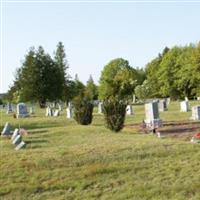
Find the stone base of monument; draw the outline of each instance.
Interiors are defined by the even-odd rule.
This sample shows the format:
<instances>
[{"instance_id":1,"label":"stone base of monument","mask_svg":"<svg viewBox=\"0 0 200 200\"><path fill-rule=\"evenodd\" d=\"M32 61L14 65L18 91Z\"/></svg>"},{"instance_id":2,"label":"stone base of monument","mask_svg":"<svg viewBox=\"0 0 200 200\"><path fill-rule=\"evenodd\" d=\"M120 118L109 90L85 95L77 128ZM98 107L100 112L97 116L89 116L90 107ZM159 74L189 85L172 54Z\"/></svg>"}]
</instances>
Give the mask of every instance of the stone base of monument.
<instances>
[{"instance_id":1,"label":"stone base of monument","mask_svg":"<svg viewBox=\"0 0 200 200\"><path fill-rule=\"evenodd\" d=\"M150 129L151 130L158 129L156 128L162 127L162 120L160 119L155 119L151 120L147 119L148 120L144 120L145 124L146 124L146 128Z\"/></svg>"}]
</instances>

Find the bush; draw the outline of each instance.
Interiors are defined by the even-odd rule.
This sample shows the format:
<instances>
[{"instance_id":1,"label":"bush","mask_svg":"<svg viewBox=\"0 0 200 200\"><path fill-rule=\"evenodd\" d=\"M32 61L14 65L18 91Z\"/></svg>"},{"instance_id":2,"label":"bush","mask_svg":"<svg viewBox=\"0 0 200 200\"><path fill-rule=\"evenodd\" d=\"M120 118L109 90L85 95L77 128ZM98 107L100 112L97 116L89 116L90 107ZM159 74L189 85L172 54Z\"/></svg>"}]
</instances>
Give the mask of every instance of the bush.
<instances>
[{"instance_id":1,"label":"bush","mask_svg":"<svg viewBox=\"0 0 200 200\"><path fill-rule=\"evenodd\" d=\"M115 99L108 99L103 102L103 111L105 118L107 128L108 128L113 131L118 132L123 128L125 119L126 111L126 109L127 103L126 103L123 101L119 101Z\"/></svg>"},{"instance_id":2,"label":"bush","mask_svg":"<svg viewBox=\"0 0 200 200\"><path fill-rule=\"evenodd\" d=\"M74 98L73 102L74 110L74 118L77 122L78 124L85 125L91 124L92 122L93 114L92 116L93 110L93 104L90 98L85 94L82 94Z\"/></svg>"}]
</instances>

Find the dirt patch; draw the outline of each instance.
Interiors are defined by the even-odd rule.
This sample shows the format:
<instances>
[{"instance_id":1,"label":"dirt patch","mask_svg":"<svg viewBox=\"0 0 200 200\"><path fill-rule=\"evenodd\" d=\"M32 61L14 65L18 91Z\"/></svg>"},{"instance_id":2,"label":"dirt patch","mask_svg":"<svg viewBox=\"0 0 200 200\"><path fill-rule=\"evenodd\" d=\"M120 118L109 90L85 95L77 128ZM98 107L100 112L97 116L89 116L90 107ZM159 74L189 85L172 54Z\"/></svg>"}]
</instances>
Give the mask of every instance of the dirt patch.
<instances>
[{"instance_id":1,"label":"dirt patch","mask_svg":"<svg viewBox=\"0 0 200 200\"><path fill-rule=\"evenodd\" d=\"M200 122L195 121L166 121L168 122L163 122L163 126L158 129L157 131L159 131L161 136L175 138L187 141L191 140L192 136L197 133L200 132ZM144 134L150 133L150 131L142 126L142 124L131 124L133 125L128 125L125 127L131 128L136 130L140 133L146 133Z\"/></svg>"}]
</instances>

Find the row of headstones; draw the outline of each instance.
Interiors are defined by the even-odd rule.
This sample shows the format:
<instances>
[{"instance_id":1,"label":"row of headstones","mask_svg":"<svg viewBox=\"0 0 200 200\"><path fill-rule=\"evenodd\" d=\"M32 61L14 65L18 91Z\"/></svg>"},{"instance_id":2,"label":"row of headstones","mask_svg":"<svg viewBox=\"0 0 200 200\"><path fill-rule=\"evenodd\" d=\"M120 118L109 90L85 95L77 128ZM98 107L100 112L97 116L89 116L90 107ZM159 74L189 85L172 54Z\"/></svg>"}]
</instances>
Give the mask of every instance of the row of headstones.
<instances>
[{"instance_id":1,"label":"row of headstones","mask_svg":"<svg viewBox=\"0 0 200 200\"><path fill-rule=\"evenodd\" d=\"M20 129L18 129L16 128L13 133L12 135L11 128L11 126L7 121L4 127L2 133L1 131L1 136L8 137L12 136L11 137L11 141L13 145L14 143L15 147L15 150L18 150L24 147L25 147L26 143L22 140L22 135L20 133Z\"/></svg>"},{"instance_id":2,"label":"row of headstones","mask_svg":"<svg viewBox=\"0 0 200 200\"><path fill-rule=\"evenodd\" d=\"M31 105L30 110L29 114L28 111L27 107L25 103L18 103L16 107L16 117L19 118L29 117L30 114L34 114L34 107L32 106ZM13 113L14 112L13 105L10 103L8 103L7 108L7 114Z\"/></svg>"}]
</instances>

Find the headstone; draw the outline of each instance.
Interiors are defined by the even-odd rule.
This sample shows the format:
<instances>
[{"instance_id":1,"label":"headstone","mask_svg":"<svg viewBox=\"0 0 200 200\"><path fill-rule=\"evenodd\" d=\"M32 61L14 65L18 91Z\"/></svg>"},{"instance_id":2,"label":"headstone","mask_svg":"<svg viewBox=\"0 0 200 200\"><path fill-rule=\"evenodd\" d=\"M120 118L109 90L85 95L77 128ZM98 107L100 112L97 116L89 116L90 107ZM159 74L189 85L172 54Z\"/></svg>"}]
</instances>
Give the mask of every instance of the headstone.
<instances>
[{"instance_id":1,"label":"headstone","mask_svg":"<svg viewBox=\"0 0 200 200\"><path fill-rule=\"evenodd\" d=\"M12 142L17 136L18 134L19 136L19 129L16 128L13 133L11 139Z\"/></svg>"},{"instance_id":2,"label":"headstone","mask_svg":"<svg viewBox=\"0 0 200 200\"><path fill-rule=\"evenodd\" d=\"M1 133L2 136L10 136L11 134L11 126L9 122L6 122L5 126L4 127L2 132Z\"/></svg>"},{"instance_id":3,"label":"headstone","mask_svg":"<svg viewBox=\"0 0 200 200\"><path fill-rule=\"evenodd\" d=\"M22 136L21 135L17 135L12 142L12 144L17 145L22 141Z\"/></svg>"},{"instance_id":4,"label":"headstone","mask_svg":"<svg viewBox=\"0 0 200 200\"><path fill-rule=\"evenodd\" d=\"M159 101L159 111L162 112L166 111L167 109L167 101L164 99L160 100Z\"/></svg>"},{"instance_id":5,"label":"headstone","mask_svg":"<svg viewBox=\"0 0 200 200\"><path fill-rule=\"evenodd\" d=\"M61 104L58 104L58 110L61 111L62 111L62 107Z\"/></svg>"},{"instance_id":6,"label":"headstone","mask_svg":"<svg viewBox=\"0 0 200 200\"><path fill-rule=\"evenodd\" d=\"M98 113L101 114L102 114L102 109L103 103L101 102L99 102L98 107Z\"/></svg>"},{"instance_id":7,"label":"headstone","mask_svg":"<svg viewBox=\"0 0 200 200\"><path fill-rule=\"evenodd\" d=\"M186 98L185 96L185 101L189 101L187 96Z\"/></svg>"},{"instance_id":8,"label":"headstone","mask_svg":"<svg viewBox=\"0 0 200 200\"><path fill-rule=\"evenodd\" d=\"M13 113L13 110L12 105L13 104L9 103L7 105L7 114L12 113Z\"/></svg>"},{"instance_id":9,"label":"headstone","mask_svg":"<svg viewBox=\"0 0 200 200\"><path fill-rule=\"evenodd\" d=\"M30 108L30 114L34 114L35 113L34 108L32 105Z\"/></svg>"},{"instance_id":10,"label":"headstone","mask_svg":"<svg viewBox=\"0 0 200 200\"><path fill-rule=\"evenodd\" d=\"M46 116L53 116L53 110L49 105L46 109Z\"/></svg>"},{"instance_id":11,"label":"headstone","mask_svg":"<svg viewBox=\"0 0 200 200\"><path fill-rule=\"evenodd\" d=\"M67 118L70 119L73 117L73 113L72 108L68 107L66 110L67 114Z\"/></svg>"},{"instance_id":12,"label":"headstone","mask_svg":"<svg viewBox=\"0 0 200 200\"><path fill-rule=\"evenodd\" d=\"M17 105L17 118L22 118L29 117L29 113L27 111L27 107L25 103L20 103L18 104Z\"/></svg>"},{"instance_id":13,"label":"headstone","mask_svg":"<svg viewBox=\"0 0 200 200\"><path fill-rule=\"evenodd\" d=\"M152 129L157 128L161 126L162 126L162 121L159 117L159 115L158 102L149 102L151 103L146 103L145 106L145 115L146 117L145 122L147 126L147 127Z\"/></svg>"},{"instance_id":14,"label":"headstone","mask_svg":"<svg viewBox=\"0 0 200 200\"><path fill-rule=\"evenodd\" d=\"M198 102L200 99L200 97L197 97Z\"/></svg>"},{"instance_id":15,"label":"headstone","mask_svg":"<svg viewBox=\"0 0 200 200\"><path fill-rule=\"evenodd\" d=\"M136 103L136 97L137 96L133 95L133 103Z\"/></svg>"},{"instance_id":16,"label":"headstone","mask_svg":"<svg viewBox=\"0 0 200 200\"><path fill-rule=\"evenodd\" d=\"M15 150L18 150L25 147L25 145L26 145L24 141L21 141L15 148Z\"/></svg>"},{"instance_id":17,"label":"headstone","mask_svg":"<svg viewBox=\"0 0 200 200\"><path fill-rule=\"evenodd\" d=\"M58 109L56 109L53 115L55 117L59 116L60 112Z\"/></svg>"},{"instance_id":18,"label":"headstone","mask_svg":"<svg viewBox=\"0 0 200 200\"><path fill-rule=\"evenodd\" d=\"M180 111L183 112L188 112L189 110L189 102L187 101L184 101L180 102L180 107L181 107Z\"/></svg>"},{"instance_id":19,"label":"headstone","mask_svg":"<svg viewBox=\"0 0 200 200\"><path fill-rule=\"evenodd\" d=\"M166 101L167 105L169 105L171 100L169 96Z\"/></svg>"},{"instance_id":20,"label":"headstone","mask_svg":"<svg viewBox=\"0 0 200 200\"><path fill-rule=\"evenodd\" d=\"M133 110L131 105L127 105L126 110L126 114L129 115L133 115Z\"/></svg>"},{"instance_id":21,"label":"headstone","mask_svg":"<svg viewBox=\"0 0 200 200\"><path fill-rule=\"evenodd\" d=\"M200 105L196 105L198 106L193 106L192 109L192 115L191 119L196 120L200 120Z\"/></svg>"}]
</instances>

